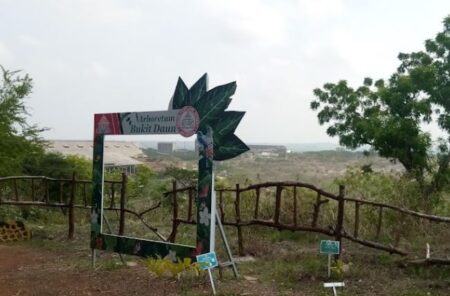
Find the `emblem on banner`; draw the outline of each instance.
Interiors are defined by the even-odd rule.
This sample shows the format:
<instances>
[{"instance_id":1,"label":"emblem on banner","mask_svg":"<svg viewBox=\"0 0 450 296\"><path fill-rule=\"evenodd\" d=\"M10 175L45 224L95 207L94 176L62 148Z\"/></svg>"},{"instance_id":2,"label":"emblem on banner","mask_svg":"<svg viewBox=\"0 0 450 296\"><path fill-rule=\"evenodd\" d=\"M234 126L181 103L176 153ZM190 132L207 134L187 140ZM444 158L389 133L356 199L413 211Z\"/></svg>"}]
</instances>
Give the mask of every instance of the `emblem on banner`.
<instances>
[{"instance_id":1,"label":"emblem on banner","mask_svg":"<svg viewBox=\"0 0 450 296\"><path fill-rule=\"evenodd\" d=\"M189 137L195 134L196 133L199 126L199 122L200 122L198 113L196 109L190 106L186 106L181 109L177 115L176 121L176 125L178 133L185 137Z\"/></svg>"}]
</instances>

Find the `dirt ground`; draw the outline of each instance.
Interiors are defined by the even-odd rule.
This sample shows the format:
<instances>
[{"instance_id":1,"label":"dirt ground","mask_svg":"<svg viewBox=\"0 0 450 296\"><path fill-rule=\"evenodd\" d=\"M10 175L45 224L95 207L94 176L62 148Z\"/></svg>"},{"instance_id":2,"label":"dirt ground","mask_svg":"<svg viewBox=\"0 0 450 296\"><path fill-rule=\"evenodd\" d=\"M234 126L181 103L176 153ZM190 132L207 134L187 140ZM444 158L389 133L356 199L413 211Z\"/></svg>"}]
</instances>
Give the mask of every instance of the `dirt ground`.
<instances>
[{"instance_id":1,"label":"dirt ground","mask_svg":"<svg viewBox=\"0 0 450 296\"><path fill-rule=\"evenodd\" d=\"M118 295L212 295L210 286L206 277L191 279L163 279L152 276L139 259L127 258L136 262L135 266L124 267L118 259L115 254L102 253L98 259L97 269L90 268L89 250L77 248L69 243L66 248L56 248L52 249L36 247L25 243L0 245L0 296L18 296L81 295ZM218 295L314 295L332 295L331 291L325 291L316 279L303 278L297 279L298 283L292 289L278 289L284 283L274 274L271 281L268 277L258 279L246 276L238 280L233 279L230 271L226 271L227 275L221 280L216 278L216 283L219 291ZM397 278L382 273L379 277L369 274L365 274L370 278L378 278L380 282L373 281L363 282L353 279L348 280L349 288L342 291L337 295L394 295L409 296L450 295L450 288L448 284L432 287L434 281L426 280L421 280L413 284L411 279L406 279L400 273ZM262 267L267 270L275 267L269 263L270 267ZM254 276L259 277L259 273L255 269ZM412 289L414 286L421 289ZM245 273L251 271L247 269Z\"/></svg>"},{"instance_id":2,"label":"dirt ground","mask_svg":"<svg viewBox=\"0 0 450 296\"><path fill-rule=\"evenodd\" d=\"M0 245L0 296L20 296L80 295L90 295L212 295L210 286L206 279L195 279L195 281L179 281L172 279L164 279L153 277L144 266L138 262L135 266L129 267L121 266L117 260L112 261L109 254L102 254L98 260L99 267L93 270L90 266L90 259L88 255L88 250L69 251L69 250L45 250L21 244ZM238 285L234 285L231 279L220 288L227 289L226 295L274 295L269 289L259 288L253 283L245 281L239 281ZM220 281L216 284L221 285Z\"/></svg>"},{"instance_id":3,"label":"dirt ground","mask_svg":"<svg viewBox=\"0 0 450 296\"><path fill-rule=\"evenodd\" d=\"M0 295L34 295L38 296L51 295L144 295L152 295L148 291L161 288L161 295L171 295L170 291L165 292L165 285L150 278L148 272L139 266L132 268L108 271L81 268L68 264L66 254L34 249L25 246L9 245L0 245Z\"/></svg>"},{"instance_id":4,"label":"dirt ground","mask_svg":"<svg viewBox=\"0 0 450 296\"><path fill-rule=\"evenodd\" d=\"M129 256L125 257L126 261L134 266L124 266L116 253L99 252L95 270L91 266L91 260L87 233L80 232L73 241L67 240L65 232L53 230L47 232L36 232L31 241L0 244L0 296L98 295L182 295L186 296L203 295L213 295L206 273L199 277L185 275L180 279L159 278L149 272L140 258ZM219 295L304 296L308 295L329 296L332 292L323 288L324 277L326 270L326 259L317 254L316 242L321 239L317 237L309 238L314 242L308 243L309 239L302 234L293 234L289 232L273 232L270 240L261 239L260 234L246 245L249 252L255 260L239 264L240 278L235 280L230 269L224 270L221 279L216 269L214 272ZM345 275L345 289L339 291L338 296L354 295L369 296L445 296L450 295L450 267L403 268L398 267L396 261L400 258L346 242L343 251L344 261L349 264L349 270Z\"/></svg>"}]
</instances>

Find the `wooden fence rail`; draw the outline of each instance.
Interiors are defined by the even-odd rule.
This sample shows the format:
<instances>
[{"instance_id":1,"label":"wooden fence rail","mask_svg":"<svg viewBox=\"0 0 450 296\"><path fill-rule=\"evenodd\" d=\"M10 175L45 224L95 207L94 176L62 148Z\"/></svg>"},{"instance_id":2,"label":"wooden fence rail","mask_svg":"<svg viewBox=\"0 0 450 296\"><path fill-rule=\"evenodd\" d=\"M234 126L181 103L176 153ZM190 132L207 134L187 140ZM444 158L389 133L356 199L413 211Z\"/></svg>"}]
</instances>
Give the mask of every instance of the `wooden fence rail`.
<instances>
[{"instance_id":1,"label":"wooden fence rail","mask_svg":"<svg viewBox=\"0 0 450 296\"><path fill-rule=\"evenodd\" d=\"M268 182L241 187L238 183L234 188L216 189L218 212L223 225L236 227L238 254L245 254L244 246L243 227L256 225L280 230L301 231L320 233L341 241L343 238L365 246L401 255L407 255L408 251L400 249L396 244L384 244L379 241L382 233L387 224L385 220L390 211L397 214L438 223L450 223L450 217L442 217L418 212L387 204L345 197L345 187L340 185L338 194L329 193L313 185L301 182ZM73 238L75 223L75 209L89 209L92 191L92 182L87 180L77 180L75 173L71 179L57 179L40 176L0 177L0 206L24 206L55 207L67 210L69 239ZM130 214L140 220L144 226L155 233L164 241L175 241L180 224L196 225L195 205L196 187L179 188L174 180L171 190L163 194L166 198L170 198L172 209L172 229L170 235L166 238L154 227L148 223L144 216L162 206L160 202L140 212L126 208L127 196L127 176L123 173L121 181L105 181L104 186L109 205L103 209L119 213L119 234L124 235L126 214ZM374 210L376 221L370 225L362 225L363 221L361 213L363 207L369 207ZM361 230L375 226L375 233L372 238L363 238ZM119 200L115 197L119 192Z\"/></svg>"},{"instance_id":2,"label":"wooden fence rail","mask_svg":"<svg viewBox=\"0 0 450 296\"><path fill-rule=\"evenodd\" d=\"M65 209L68 217L68 238L73 240L75 228L75 214L74 209L91 209L92 188L87 188L92 185L92 181L86 180L77 180L75 172L71 179L58 179L41 176L18 176L4 177L0 178L0 205L9 206L26 206L49 207ZM118 234L123 235L125 231L125 213L131 214L140 220L150 230L157 232L157 229L148 224L144 219L144 215L158 208L161 204L159 203L141 212L137 212L126 208L127 190L126 192L127 178L126 174L122 174L122 177L120 181L105 180L104 185L105 191L105 195L109 197L109 207L105 207L104 210L111 211L115 211L119 213L119 229ZM119 207L116 207L116 193L120 191L119 202Z\"/></svg>"},{"instance_id":3,"label":"wooden fence rail","mask_svg":"<svg viewBox=\"0 0 450 296\"><path fill-rule=\"evenodd\" d=\"M404 256L409 253L391 244L387 245L379 242L383 226L384 210L388 209L396 213L439 223L450 223L450 218L421 213L391 205L352 198L345 197L345 187L340 185L338 194L329 193L313 185L301 182L268 182L242 187L238 183L234 188L216 189L218 211L223 225L236 227L238 251L240 255L244 255L244 240L241 227L256 225L282 230L315 232L330 236L340 241L344 238L367 247L373 248ZM197 224L191 217L192 209L192 194L196 187L177 188L174 184L172 191L166 192L165 196L172 196L175 204L176 197L181 198L183 193L189 192L189 205L187 217L180 217L182 211L177 204L177 211L173 211L173 225L171 237L176 237L177 227L181 224ZM373 240L360 238L361 219L360 214L362 206L376 208L378 214L375 226L375 235ZM311 223L299 223L300 209L307 205L300 203L299 196L301 188L313 192L316 196L311 208ZM265 198L273 199L273 216L263 219L261 215L263 195L263 191L270 192L271 196ZM242 213L243 193L255 193L247 196L254 200L254 207L250 210L251 214L243 217ZM325 204L336 214L334 221L327 221L328 225L320 225L319 220L324 220L324 215L321 216L321 210ZM229 204L234 204L234 210L226 210L225 194L232 198ZM345 218L351 217L353 222L351 232L346 229ZM292 198L292 208L283 207L283 201ZM288 212L291 212L290 223L285 222ZM292 193L292 196L282 195L287 192ZM301 200L305 204L305 197ZM330 201L335 203L330 205Z\"/></svg>"}]
</instances>

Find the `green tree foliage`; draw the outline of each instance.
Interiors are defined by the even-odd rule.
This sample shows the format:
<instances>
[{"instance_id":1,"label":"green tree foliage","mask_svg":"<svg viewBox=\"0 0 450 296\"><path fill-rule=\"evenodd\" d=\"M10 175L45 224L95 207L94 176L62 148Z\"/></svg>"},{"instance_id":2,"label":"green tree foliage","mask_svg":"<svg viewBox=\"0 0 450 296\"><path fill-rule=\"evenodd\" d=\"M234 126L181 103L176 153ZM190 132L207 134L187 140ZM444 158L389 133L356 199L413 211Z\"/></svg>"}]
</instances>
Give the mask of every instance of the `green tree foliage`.
<instances>
[{"instance_id":1,"label":"green tree foliage","mask_svg":"<svg viewBox=\"0 0 450 296\"><path fill-rule=\"evenodd\" d=\"M91 178L92 170L92 162L86 159L74 155L66 156L59 153L41 153L43 154L30 156L26 157L23 166L23 173L27 175L38 176L45 176L54 178L71 179L72 175L75 171L77 179L89 180Z\"/></svg>"},{"instance_id":2,"label":"green tree foliage","mask_svg":"<svg viewBox=\"0 0 450 296\"><path fill-rule=\"evenodd\" d=\"M87 180L91 179L92 169L92 162L86 159L76 156L65 156L59 153L42 153L37 155L30 155L25 158L23 168L23 174L33 176L44 176L59 179L71 179L74 172L78 180L82 179ZM68 193L70 192L70 183L66 182L62 183L62 185L58 182L50 182L48 188L51 200L58 200L61 188L65 192L64 199L69 197ZM27 215L28 211L22 211L22 215ZM81 192L78 192L79 196L75 198L81 199ZM64 209L62 213L67 213ZM38 213L38 210L33 212Z\"/></svg>"},{"instance_id":3,"label":"green tree foliage","mask_svg":"<svg viewBox=\"0 0 450 296\"><path fill-rule=\"evenodd\" d=\"M402 207L418 210L422 207L420 196L420 191L416 182L411 182L406 178L404 178L400 175L392 174L388 175L380 172L374 172L368 173L360 168L354 167L350 167L343 176L340 177L335 180L335 184L345 184L348 197L362 198L365 200L391 204Z\"/></svg>"},{"instance_id":4,"label":"green tree foliage","mask_svg":"<svg viewBox=\"0 0 450 296\"><path fill-rule=\"evenodd\" d=\"M24 174L34 176L45 176L55 178L71 178L73 171L70 163L65 160L64 156L58 153L42 153L44 154L34 156L30 156L24 159L26 160L24 164L23 171Z\"/></svg>"},{"instance_id":5,"label":"green tree foliage","mask_svg":"<svg viewBox=\"0 0 450 296\"><path fill-rule=\"evenodd\" d=\"M171 167L167 167L163 173L163 176L166 177L171 178L169 179L174 180L177 182L179 187L184 187L195 186L197 182L197 171L195 170L189 170L180 168L173 166L169 166Z\"/></svg>"},{"instance_id":6,"label":"green tree foliage","mask_svg":"<svg viewBox=\"0 0 450 296\"><path fill-rule=\"evenodd\" d=\"M144 165L139 165L136 170L136 174L129 177L128 182L129 197L133 199L143 199L156 200L161 198L163 192L167 191L167 182L165 182L160 178L148 167Z\"/></svg>"},{"instance_id":7,"label":"green tree foliage","mask_svg":"<svg viewBox=\"0 0 450 296\"><path fill-rule=\"evenodd\" d=\"M327 134L333 137L338 135L341 145L353 149L368 145L381 156L400 162L404 167L408 176L413 177L419 184L423 197L429 197L434 193L444 190L450 184L449 155L450 138L440 139L439 154L433 153L431 135L423 130L422 123L430 123L436 115L438 125L450 135L450 15L444 21L444 30L433 39L425 41L425 51L398 55L401 63L397 70L388 80L365 78L362 86L355 88L350 87L344 79L336 83L326 83L323 87L314 90L315 100L311 102L311 108L318 111L318 118L321 125L328 124Z\"/></svg>"},{"instance_id":8,"label":"green tree foliage","mask_svg":"<svg viewBox=\"0 0 450 296\"><path fill-rule=\"evenodd\" d=\"M66 161L71 165L72 171L76 173L77 179L90 180L92 179L92 161L82 157L74 155L69 155L65 156Z\"/></svg>"},{"instance_id":9,"label":"green tree foliage","mask_svg":"<svg viewBox=\"0 0 450 296\"><path fill-rule=\"evenodd\" d=\"M16 174L20 174L25 159L43 153L43 142L39 135L42 130L34 125L29 125L27 122L28 113L25 104L25 98L32 92L32 79L27 75L20 75L19 71L12 72L7 70L0 66L2 76L0 79L0 170L0 176L4 176Z\"/></svg>"}]
</instances>

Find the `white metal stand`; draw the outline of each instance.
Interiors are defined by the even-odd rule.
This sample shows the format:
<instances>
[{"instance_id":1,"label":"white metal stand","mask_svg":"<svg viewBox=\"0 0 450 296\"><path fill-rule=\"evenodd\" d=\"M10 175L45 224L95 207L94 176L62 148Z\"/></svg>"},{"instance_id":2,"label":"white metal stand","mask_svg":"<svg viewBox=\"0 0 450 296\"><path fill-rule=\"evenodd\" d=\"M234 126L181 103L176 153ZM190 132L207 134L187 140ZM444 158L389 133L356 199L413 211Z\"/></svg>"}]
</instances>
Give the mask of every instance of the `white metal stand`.
<instances>
[{"instance_id":1,"label":"white metal stand","mask_svg":"<svg viewBox=\"0 0 450 296\"><path fill-rule=\"evenodd\" d=\"M214 282L211 270L211 268L208 268L208 272L212 288L214 296L216 293L216 291Z\"/></svg>"},{"instance_id":2,"label":"white metal stand","mask_svg":"<svg viewBox=\"0 0 450 296\"><path fill-rule=\"evenodd\" d=\"M216 217L217 225L218 225L222 240L224 244L228 258L229 261L224 262L220 264L221 267L232 266L233 271L235 278L239 278L239 274L237 268L236 263L232 255L231 250L228 243L221 220L219 216L216 211Z\"/></svg>"},{"instance_id":3,"label":"white metal stand","mask_svg":"<svg viewBox=\"0 0 450 296\"><path fill-rule=\"evenodd\" d=\"M333 282L331 283L324 283L324 287L327 288L332 288L333 294L335 296L337 296L337 292L336 287L343 287L345 286L344 282Z\"/></svg>"},{"instance_id":4,"label":"white metal stand","mask_svg":"<svg viewBox=\"0 0 450 296\"><path fill-rule=\"evenodd\" d=\"M210 251L215 251L215 234L216 214L217 210L216 209L216 200L215 181L214 183L215 175L213 170L212 174L211 189L211 206L210 221L211 225L210 230Z\"/></svg>"},{"instance_id":5,"label":"white metal stand","mask_svg":"<svg viewBox=\"0 0 450 296\"><path fill-rule=\"evenodd\" d=\"M328 278L332 277L331 276L331 254L328 254L328 259L327 274Z\"/></svg>"},{"instance_id":6,"label":"white metal stand","mask_svg":"<svg viewBox=\"0 0 450 296\"><path fill-rule=\"evenodd\" d=\"M214 179L215 175L213 171L212 176L212 181L211 204L211 218L210 241L210 251L215 251L215 236L216 232L215 226L217 223L222 240L223 241L228 258L229 261L224 262L220 264L221 267L232 266L235 278L239 278L239 275L236 264L232 256L231 250L228 243L222 223L217 211L216 203L216 195Z\"/></svg>"}]
</instances>

